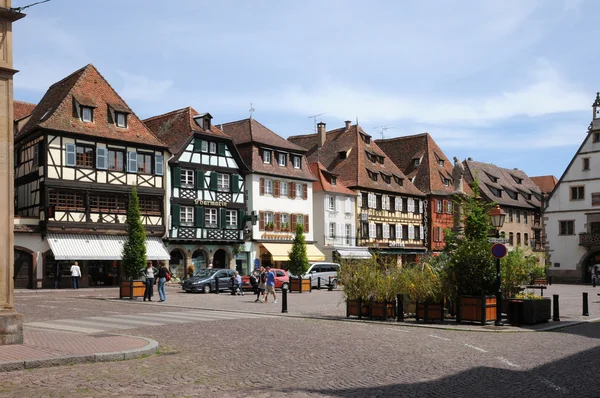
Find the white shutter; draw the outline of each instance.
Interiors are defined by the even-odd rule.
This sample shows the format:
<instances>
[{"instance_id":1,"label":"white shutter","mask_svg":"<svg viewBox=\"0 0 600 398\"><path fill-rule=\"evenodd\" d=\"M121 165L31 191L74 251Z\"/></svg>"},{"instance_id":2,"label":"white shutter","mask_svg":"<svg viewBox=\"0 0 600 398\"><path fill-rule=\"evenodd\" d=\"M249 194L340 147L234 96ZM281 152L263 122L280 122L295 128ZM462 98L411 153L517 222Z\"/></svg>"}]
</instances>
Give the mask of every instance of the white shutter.
<instances>
[{"instance_id":1,"label":"white shutter","mask_svg":"<svg viewBox=\"0 0 600 398\"><path fill-rule=\"evenodd\" d=\"M351 200L348 196L346 199L345 197L345 213L351 213Z\"/></svg>"},{"instance_id":2,"label":"white shutter","mask_svg":"<svg viewBox=\"0 0 600 398\"><path fill-rule=\"evenodd\" d=\"M400 224L396 224L396 239L398 240L402 239L402 225Z\"/></svg>"},{"instance_id":3,"label":"white shutter","mask_svg":"<svg viewBox=\"0 0 600 398\"><path fill-rule=\"evenodd\" d=\"M371 238L375 238L376 236L376 227L375 223L371 222L370 224L369 222L369 237Z\"/></svg>"},{"instance_id":4,"label":"white shutter","mask_svg":"<svg viewBox=\"0 0 600 398\"><path fill-rule=\"evenodd\" d=\"M423 228L422 226L418 226L419 234L419 239L422 240L424 239L423 232Z\"/></svg>"},{"instance_id":5,"label":"white shutter","mask_svg":"<svg viewBox=\"0 0 600 398\"><path fill-rule=\"evenodd\" d=\"M66 150L66 166L75 166L76 164L76 145L72 144L66 144L65 148Z\"/></svg>"},{"instance_id":6,"label":"white shutter","mask_svg":"<svg viewBox=\"0 0 600 398\"><path fill-rule=\"evenodd\" d=\"M99 169L103 170L107 169L107 158L108 150L105 148L97 148L96 151L96 168Z\"/></svg>"},{"instance_id":7,"label":"white shutter","mask_svg":"<svg viewBox=\"0 0 600 398\"><path fill-rule=\"evenodd\" d=\"M337 237L339 242L343 243L344 241L344 224L340 223L338 223L337 226Z\"/></svg>"},{"instance_id":8,"label":"white shutter","mask_svg":"<svg viewBox=\"0 0 600 398\"><path fill-rule=\"evenodd\" d=\"M385 210L389 210L389 196L385 195L382 196L383 205L383 209Z\"/></svg>"},{"instance_id":9,"label":"white shutter","mask_svg":"<svg viewBox=\"0 0 600 398\"><path fill-rule=\"evenodd\" d=\"M407 210L409 212L414 212L414 200L410 198L409 198L407 202L408 203Z\"/></svg>"},{"instance_id":10,"label":"white shutter","mask_svg":"<svg viewBox=\"0 0 600 398\"><path fill-rule=\"evenodd\" d=\"M415 237L414 230L414 225L411 229L409 225L408 232L408 236L409 234L408 238L411 240L414 240L414 235Z\"/></svg>"},{"instance_id":11,"label":"white shutter","mask_svg":"<svg viewBox=\"0 0 600 398\"><path fill-rule=\"evenodd\" d=\"M397 197L396 200L396 211L403 211L403 202L401 197Z\"/></svg>"},{"instance_id":12,"label":"white shutter","mask_svg":"<svg viewBox=\"0 0 600 398\"><path fill-rule=\"evenodd\" d=\"M137 153L135 152L128 152L127 155L127 171L130 172L137 172Z\"/></svg>"},{"instance_id":13,"label":"white shutter","mask_svg":"<svg viewBox=\"0 0 600 398\"><path fill-rule=\"evenodd\" d=\"M155 158L155 174L161 176L164 174L164 159L163 155L156 155Z\"/></svg>"},{"instance_id":14,"label":"white shutter","mask_svg":"<svg viewBox=\"0 0 600 398\"><path fill-rule=\"evenodd\" d=\"M374 208L373 199L374 199L373 197L374 195L370 193L368 193L368 207L370 208Z\"/></svg>"},{"instance_id":15,"label":"white shutter","mask_svg":"<svg viewBox=\"0 0 600 398\"><path fill-rule=\"evenodd\" d=\"M358 200L358 207L361 208L362 206L362 193L359 192L357 200Z\"/></svg>"},{"instance_id":16,"label":"white shutter","mask_svg":"<svg viewBox=\"0 0 600 398\"><path fill-rule=\"evenodd\" d=\"M383 225L383 238L388 239L389 239L390 236L389 231L389 224L385 223Z\"/></svg>"},{"instance_id":17,"label":"white shutter","mask_svg":"<svg viewBox=\"0 0 600 398\"><path fill-rule=\"evenodd\" d=\"M423 201L421 200L419 200L419 213L422 214L423 212Z\"/></svg>"},{"instance_id":18,"label":"white shutter","mask_svg":"<svg viewBox=\"0 0 600 398\"><path fill-rule=\"evenodd\" d=\"M325 195L325 203L324 201L325 210L330 210L329 205L329 200L330 196L329 195Z\"/></svg>"}]
</instances>

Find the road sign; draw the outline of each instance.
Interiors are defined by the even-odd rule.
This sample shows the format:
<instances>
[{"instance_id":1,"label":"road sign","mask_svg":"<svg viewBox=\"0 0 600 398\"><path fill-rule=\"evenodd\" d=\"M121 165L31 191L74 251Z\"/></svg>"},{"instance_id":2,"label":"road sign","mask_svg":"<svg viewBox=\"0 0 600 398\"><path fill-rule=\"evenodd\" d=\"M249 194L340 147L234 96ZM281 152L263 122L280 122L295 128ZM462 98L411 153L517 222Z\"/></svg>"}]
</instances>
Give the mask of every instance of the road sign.
<instances>
[{"instance_id":1,"label":"road sign","mask_svg":"<svg viewBox=\"0 0 600 398\"><path fill-rule=\"evenodd\" d=\"M260 266L260 259L256 258L254 260L254 264L255 268L259 268Z\"/></svg>"},{"instance_id":2,"label":"road sign","mask_svg":"<svg viewBox=\"0 0 600 398\"><path fill-rule=\"evenodd\" d=\"M488 242L491 243L500 243L504 244L508 243L508 239L502 238L488 238Z\"/></svg>"},{"instance_id":3,"label":"road sign","mask_svg":"<svg viewBox=\"0 0 600 398\"><path fill-rule=\"evenodd\" d=\"M507 249L505 245L500 243L495 243L492 247L491 251L493 256L497 258L501 258L505 256L507 253Z\"/></svg>"}]
</instances>

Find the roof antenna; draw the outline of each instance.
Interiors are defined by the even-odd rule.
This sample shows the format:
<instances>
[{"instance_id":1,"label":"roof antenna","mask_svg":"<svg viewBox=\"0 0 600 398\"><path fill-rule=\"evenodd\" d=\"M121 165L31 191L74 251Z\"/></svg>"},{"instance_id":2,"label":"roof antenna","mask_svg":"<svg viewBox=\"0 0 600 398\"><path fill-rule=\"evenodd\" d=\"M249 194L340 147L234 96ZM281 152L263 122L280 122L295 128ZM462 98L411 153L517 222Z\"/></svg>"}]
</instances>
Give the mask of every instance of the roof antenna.
<instances>
[{"instance_id":1,"label":"roof antenna","mask_svg":"<svg viewBox=\"0 0 600 398\"><path fill-rule=\"evenodd\" d=\"M250 103L250 110L249 108L250 115L250 119L254 118L253 117L253 112L255 112L255 108L254 108L252 103Z\"/></svg>"},{"instance_id":2,"label":"roof antenna","mask_svg":"<svg viewBox=\"0 0 600 398\"><path fill-rule=\"evenodd\" d=\"M381 129L380 135L381 133L381 138L383 141L384 137L384 133L388 131L387 130L395 128L393 126L389 125L384 125L375 127L377 129Z\"/></svg>"},{"instance_id":3,"label":"roof antenna","mask_svg":"<svg viewBox=\"0 0 600 398\"><path fill-rule=\"evenodd\" d=\"M39 1L25 6L19 7L10 8L10 11L20 13L24 10L30 7L40 4L45 3L51 1L49 0L42 0L44 1Z\"/></svg>"},{"instance_id":4,"label":"roof antenna","mask_svg":"<svg viewBox=\"0 0 600 398\"><path fill-rule=\"evenodd\" d=\"M317 117L321 116L327 113L321 113L319 114L314 115L307 117L309 118L313 118L314 120L314 125L313 130L316 135L317 131Z\"/></svg>"}]
</instances>

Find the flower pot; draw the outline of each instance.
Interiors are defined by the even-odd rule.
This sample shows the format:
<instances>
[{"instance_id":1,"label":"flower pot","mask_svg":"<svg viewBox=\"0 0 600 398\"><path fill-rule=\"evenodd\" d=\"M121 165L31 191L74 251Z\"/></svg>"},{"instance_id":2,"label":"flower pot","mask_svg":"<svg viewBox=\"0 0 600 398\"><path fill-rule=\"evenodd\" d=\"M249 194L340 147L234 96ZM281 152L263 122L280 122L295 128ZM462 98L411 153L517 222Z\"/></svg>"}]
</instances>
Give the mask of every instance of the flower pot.
<instances>
[{"instance_id":1,"label":"flower pot","mask_svg":"<svg viewBox=\"0 0 600 398\"><path fill-rule=\"evenodd\" d=\"M523 299L523 316L522 323L525 324L530 325L548 321L551 317L551 298L545 298L541 299Z\"/></svg>"},{"instance_id":2,"label":"flower pot","mask_svg":"<svg viewBox=\"0 0 600 398\"><path fill-rule=\"evenodd\" d=\"M121 281L120 288L120 298L131 298L144 297L145 287L145 283L140 280L134 280L132 281Z\"/></svg>"},{"instance_id":3,"label":"flower pot","mask_svg":"<svg viewBox=\"0 0 600 398\"><path fill-rule=\"evenodd\" d=\"M456 321L459 322L464 321L479 322L483 325L490 321L496 320L496 296L458 296L456 304Z\"/></svg>"},{"instance_id":4,"label":"flower pot","mask_svg":"<svg viewBox=\"0 0 600 398\"><path fill-rule=\"evenodd\" d=\"M359 318L366 317L370 317L370 301L354 300L347 300L346 303L347 314L346 312L347 317L353 316L357 316Z\"/></svg>"},{"instance_id":5,"label":"flower pot","mask_svg":"<svg viewBox=\"0 0 600 398\"><path fill-rule=\"evenodd\" d=\"M301 293L304 292L311 292L311 279L290 278L290 292L293 292L292 291Z\"/></svg>"},{"instance_id":6,"label":"flower pot","mask_svg":"<svg viewBox=\"0 0 600 398\"><path fill-rule=\"evenodd\" d=\"M370 318L384 319L393 318L396 316L395 307L395 303L390 301L381 302L377 301L370 302L371 307L370 312Z\"/></svg>"},{"instance_id":7,"label":"flower pot","mask_svg":"<svg viewBox=\"0 0 600 398\"><path fill-rule=\"evenodd\" d=\"M430 303L427 301L423 302L416 302L416 319L418 322L421 318L426 322L436 320L444 321L444 307L443 302L439 303Z\"/></svg>"}]
</instances>

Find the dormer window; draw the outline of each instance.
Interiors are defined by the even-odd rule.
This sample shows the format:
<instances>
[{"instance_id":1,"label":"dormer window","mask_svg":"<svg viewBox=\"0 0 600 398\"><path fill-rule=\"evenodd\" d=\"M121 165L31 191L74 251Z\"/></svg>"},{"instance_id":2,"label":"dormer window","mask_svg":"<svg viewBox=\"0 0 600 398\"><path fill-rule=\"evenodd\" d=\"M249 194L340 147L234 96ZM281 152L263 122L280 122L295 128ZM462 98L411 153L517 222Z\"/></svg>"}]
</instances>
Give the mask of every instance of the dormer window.
<instances>
[{"instance_id":1,"label":"dormer window","mask_svg":"<svg viewBox=\"0 0 600 398\"><path fill-rule=\"evenodd\" d=\"M212 117L213 116L208 113L204 113L206 114L197 115L193 117L194 120L198 126L205 130L210 130L211 126L211 121Z\"/></svg>"},{"instance_id":2,"label":"dormer window","mask_svg":"<svg viewBox=\"0 0 600 398\"><path fill-rule=\"evenodd\" d=\"M263 163L271 164L271 151L267 150L263 150Z\"/></svg>"},{"instance_id":3,"label":"dormer window","mask_svg":"<svg viewBox=\"0 0 600 398\"><path fill-rule=\"evenodd\" d=\"M301 157L297 156L294 156L293 160L294 168L296 169L300 169L301 167Z\"/></svg>"},{"instance_id":4,"label":"dormer window","mask_svg":"<svg viewBox=\"0 0 600 398\"><path fill-rule=\"evenodd\" d=\"M394 179L396 183L400 186L403 186L403 178L397 177L399 176L394 175Z\"/></svg>"},{"instance_id":5,"label":"dormer window","mask_svg":"<svg viewBox=\"0 0 600 398\"><path fill-rule=\"evenodd\" d=\"M361 137L364 142L368 145L370 144L370 137L364 134L360 134Z\"/></svg>"},{"instance_id":6,"label":"dormer window","mask_svg":"<svg viewBox=\"0 0 600 398\"><path fill-rule=\"evenodd\" d=\"M384 162L384 157L382 156L378 156L378 159L379 163L383 164Z\"/></svg>"},{"instance_id":7,"label":"dormer window","mask_svg":"<svg viewBox=\"0 0 600 398\"><path fill-rule=\"evenodd\" d=\"M123 128L127 127L127 114L120 112L115 112L115 123L117 127L121 127Z\"/></svg>"},{"instance_id":8,"label":"dormer window","mask_svg":"<svg viewBox=\"0 0 600 398\"><path fill-rule=\"evenodd\" d=\"M390 184L391 182L391 177L387 175L386 175L383 173L381 173L382 178L385 183Z\"/></svg>"},{"instance_id":9,"label":"dormer window","mask_svg":"<svg viewBox=\"0 0 600 398\"><path fill-rule=\"evenodd\" d=\"M595 143L600 142L600 133L598 132L594 132L593 135L593 143Z\"/></svg>"},{"instance_id":10,"label":"dormer window","mask_svg":"<svg viewBox=\"0 0 600 398\"><path fill-rule=\"evenodd\" d=\"M444 160L440 159L439 158L438 163L440 167L444 167Z\"/></svg>"},{"instance_id":11,"label":"dormer window","mask_svg":"<svg viewBox=\"0 0 600 398\"><path fill-rule=\"evenodd\" d=\"M341 160L345 160L347 157L347 152L345 151L340 151L339 153L339 157Z\"/></svg>"},{"instance_id":12,"label":"dormer window","mask_svg":"<svg viewBox=\"0 0 600 398\"><path fill-rule=\"evenodd\" d=\"M515 176L511 174L512 178L514 179L517 184L522 184L523 179Z\"/></svg>"},{"instance_id":13,"label":"dormer window","mask_svg":"<svg viewBox=\"0 0 600 398\"><path fill-rule=\"evenodd\" d=\"M496 183L497 181L498 183L498 178L490 174L486 173L486 174L491 181L492 182Z\"/></svg>"},{"instance_id":14,"label":"dormer window","mask_svg":"<svg viewBox=\"0 0 600 398\"><path fill-rule=\"evenodd\" d=\"M81 106L81 118L83 122L93 122L93 108L91 107L85 106Z\"/></svg>"},{"instance_id":15,"label":"dormer window","mask_svg":"<svg viewBox=\"0 0 600 398\"><path fill-rule=\"evenodd\" d=\"M413 162L414 167L418 167L420 164L420 159L418 158L416 159L414 159Z\"/></svg>"},{"instance_id":16,"label":"dormer window","mask_svg":"<svg viewBox=\"0 0 600 398\"><path fill-rule=\"evenodd\" d=\"M217 151L217 144L214 142L210 142L209 145L209 153L215 154Z\"/></svg>"},{"instance_id":17,"label":"dormer window","mask_svg":"<svg viewBox=\"0 0 600 398\"><path fill-rule=\"evenodd\" d=\"M377 173L375 173L367 169L367 172L370 179L374 181L377 181L378 177L377 178Z\"/></svg>"},{"instance_id":18,"label":"dormer window","mask_svg":"<svg viewBox=\"0 0 600 398\"><path fill-rule=\"evenodd\" d=\"M279 154L278 155L278 165L281 166L286 166L286 154L281 153Z\"/></svg>"},{"instance_id":19,"label":"dormer window","mask_svg":"<svg viewBox=\"0 0 600 398\"><path fill-rule=\"evenodd\" d=\"M337 184L337 177L333 176L331 178L331 184L332 186L336 186Z\"/></svg>"},{"instance_id":20,"label":"dormer window","mask_svg":"<svg viewBox=\"0 0 600 398\"><path fill-rule=\"evenodd\" d=\"M445 186L449 186L450 184L450 180L446 178L443 178L443 183Z\"/></svg>"}]
</instances>

